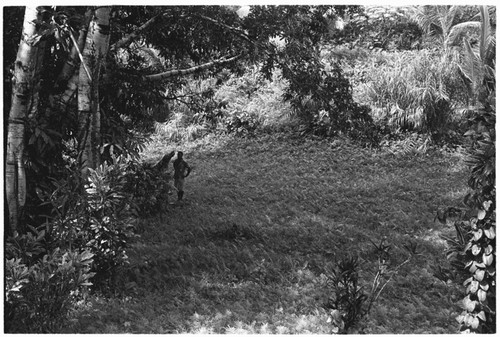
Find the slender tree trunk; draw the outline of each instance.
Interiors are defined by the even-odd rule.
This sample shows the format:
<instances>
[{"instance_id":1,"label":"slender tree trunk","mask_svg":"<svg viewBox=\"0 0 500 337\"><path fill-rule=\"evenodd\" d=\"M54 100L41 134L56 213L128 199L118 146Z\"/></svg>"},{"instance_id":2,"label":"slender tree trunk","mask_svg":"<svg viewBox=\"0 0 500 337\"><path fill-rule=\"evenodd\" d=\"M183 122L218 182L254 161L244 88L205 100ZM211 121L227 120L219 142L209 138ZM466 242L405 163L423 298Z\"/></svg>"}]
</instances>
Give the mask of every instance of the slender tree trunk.
<instances>
[{"instance_id":1,"label":"slender tree trunk","mask_svg":"<svg viewBox=\"0 0 500 337\"><path fill-rule=\"evenodd\" d=\"M105 61L109 44L109 32L110 28L109 23L110 7L101 7L96 9L88 30L85 46L82 54L83 58L80 68L79 74L78 97L78 108L80 128L79 137L79 159L82 171L82 175L85 179L88 175L88 168L95 168L100 162L99 150L100 148L100 118L99 95L99 82L101 69Z\"/></svg>"},{"instance_id":2,"label":"slender tree trunk","mask_svg":"<svg viewBox=\"0 0 500 337\"><path fill-rule=\"evenodd\" d=\"M22 35L15 64L13 83L12 102L8 122L7 148L5 168L5 187L9 213L9 225L12 233L18 230L20 210L24 206L26 197L26 180L24 162L25 140L25 124L33 98L33 80L37 65L38 58L37 33L36 27L34 22L37 18L38 14L36 7L26 7Z\"/></svg>"}]
</instances>

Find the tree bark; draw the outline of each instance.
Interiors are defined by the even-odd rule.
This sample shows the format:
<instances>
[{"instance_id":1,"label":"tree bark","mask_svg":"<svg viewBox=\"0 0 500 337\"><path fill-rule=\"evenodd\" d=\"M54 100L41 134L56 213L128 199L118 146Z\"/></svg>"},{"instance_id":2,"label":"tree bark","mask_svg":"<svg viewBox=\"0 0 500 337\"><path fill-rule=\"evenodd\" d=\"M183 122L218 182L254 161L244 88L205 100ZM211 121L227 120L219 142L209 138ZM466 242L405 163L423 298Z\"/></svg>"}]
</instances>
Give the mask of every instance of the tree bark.
<instances>
[{"instance_id":1,"label":"tree bark","mask_svg":"<svg viewBox=\"0 0 500 337\"><path fill-rule=\"evenodd\" d=\"M80 128L79 135L79 158L83 179L87 178L88 174L88 168L96 168L100 161L99 151L100 147L100 118L99 95L99 82L101 70L104 63L109 45L109 34L110 32L109 19L111 7L100 7L95 10L94 15L90 23L85 45L82 55L82 61L79 72L78 97L78 108ZM90 74L86 71L90 69Z\"/></svg>"},{"instance_id":2,"label":"tree bark","mask_svg":"<svg viewBox=\"0 0 500 337\"><path fill-rule=\"evenodd\" d=\"M11 108L9 114L8 124L7 147L5 170L5 185L9 214L9 228L12 233L16 232L19 226L19 219L20 211L25 204L26 196L26 179L24 163L25 139L25 123L33 100L34 76L36 70L38 58L38 39L36 26L34 21L38 18L38 12L36 7L26 7L23 25L23 31L16 59L13 81L13 87Z\"/></svg>"}]
</instances>

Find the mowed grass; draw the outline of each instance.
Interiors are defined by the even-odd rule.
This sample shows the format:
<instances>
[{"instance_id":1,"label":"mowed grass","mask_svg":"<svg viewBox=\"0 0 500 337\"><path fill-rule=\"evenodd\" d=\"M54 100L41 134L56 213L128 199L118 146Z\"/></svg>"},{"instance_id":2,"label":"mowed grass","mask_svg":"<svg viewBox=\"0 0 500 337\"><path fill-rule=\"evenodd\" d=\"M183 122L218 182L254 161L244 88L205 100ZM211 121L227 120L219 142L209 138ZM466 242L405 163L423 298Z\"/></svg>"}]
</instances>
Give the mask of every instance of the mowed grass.
<instances>
[{"instance_id":1,"label":"mowed grass","mask_svg":"<svg viewBox=\"0 0 500 337\"><path fill-rule=\"evenodd\" d=\"M174 147L156 140L145 155L154 159L167 151L185 150L185 159L195 168L186 181L186 202L180 206L170 206L167 213L140 220L141 236L129 251L131 263L122 280L131 290L112 299L94 297L85 307L76 311L68 332L99 333L330 333L333 328L323 307L330 294L323 273L326 267L348 256L359 256L361 282L368 290L376 271L377 261L372 242L377 243L384 239L391 245L391 265L396 266L408 256L402 245L409 241L418 243L420 255L404 266L385 289L369 314L350 333L457 333L458 327L455 317L461 310L458 303L462 295L459 286L441 281L432 274L436 266L447 264L444 254L445 245L439 234L453 235L453 229L433 221L437 208L459 206L466 191L467 170L460 155L440 152L417 156L397 156L383 150L364 149L343 141L307 140L268 135L256 138L211 138L197 146Z\"/></svg>"}]
</instances>

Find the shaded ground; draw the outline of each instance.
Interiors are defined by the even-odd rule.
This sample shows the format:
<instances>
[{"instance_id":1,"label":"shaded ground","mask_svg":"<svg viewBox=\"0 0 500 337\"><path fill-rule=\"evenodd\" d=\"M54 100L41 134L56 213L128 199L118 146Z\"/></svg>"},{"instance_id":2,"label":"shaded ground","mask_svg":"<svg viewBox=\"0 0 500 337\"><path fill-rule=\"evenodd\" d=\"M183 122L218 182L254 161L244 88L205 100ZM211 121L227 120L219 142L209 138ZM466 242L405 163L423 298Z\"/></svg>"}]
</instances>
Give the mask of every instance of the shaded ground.
<instances>
[{"instance_id":1,"label":"shaded ground","mask_svg":"<svg viewBox=\"0 0 500 337\"><path fill-rule=\"evenodd\" d=\"M446 263L443 252L445 246L438 234L453 232L433 220L438 207L459 205L466 190L466 170L459 155L436 153L424 156L396 156L384 151L365 150L342 142L291 140L267 136L253 139L219 139L206 146L184 148L186 159L195 169L186 182L186 202L183 206L171 207L166 215L140 220L141 237L129 253L131 264L123 280L131 291L114 299L95 298L85 307L77 311L68 331L86 333L211 333L330 333L332 328L322 307L329 295L322 272L327 265L350 255L360 256L362 262L360 273L363 284L369 286L377 267L371 241L378 242L384 237L392 246L391 264L396 265L404 260L407 254L401 245L408 240L418 243L422 254L410 264L404 266L384 291L368 317L360 323L352 333L457 333L458 325L454 318L461 309L456 305L461 296L460 289L433 276L435 265ZM156 156L174 149L155 143L146 155Z\"/></svg>"}]
</instances>

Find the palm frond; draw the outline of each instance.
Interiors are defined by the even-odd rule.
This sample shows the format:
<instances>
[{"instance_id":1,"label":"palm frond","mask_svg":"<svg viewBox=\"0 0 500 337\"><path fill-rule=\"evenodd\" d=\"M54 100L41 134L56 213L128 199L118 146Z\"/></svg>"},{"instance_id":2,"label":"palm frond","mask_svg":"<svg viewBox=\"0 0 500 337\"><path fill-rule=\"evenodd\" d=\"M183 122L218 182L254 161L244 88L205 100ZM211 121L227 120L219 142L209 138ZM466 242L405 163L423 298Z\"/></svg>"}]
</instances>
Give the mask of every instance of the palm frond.
<instances>
[{"instance_id":1,"label":"palm frond","mask_svg":"<svg viewBox=\"0 0 500 337\"><path fill-rule=\"evenodd\" d=\"M481 28L481 22L474 22L468 21L470 22L465 22L454 25L451 29L447 37L446 38L445 42L448 47L461 45L464 37L466 37L468 33L472 31L479 33Z\"/></svg>"}]
</instances>

